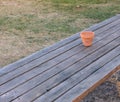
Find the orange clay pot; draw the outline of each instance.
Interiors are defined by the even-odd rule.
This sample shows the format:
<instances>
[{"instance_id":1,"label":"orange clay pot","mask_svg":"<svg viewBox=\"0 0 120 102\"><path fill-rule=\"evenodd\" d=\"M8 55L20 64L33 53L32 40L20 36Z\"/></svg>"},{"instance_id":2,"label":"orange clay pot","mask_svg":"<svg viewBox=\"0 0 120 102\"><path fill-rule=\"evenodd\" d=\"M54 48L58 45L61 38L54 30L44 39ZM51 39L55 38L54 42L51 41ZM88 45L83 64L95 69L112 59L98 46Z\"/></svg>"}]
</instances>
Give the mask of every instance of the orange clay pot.
<instances>
[{"instance_id":1,"label":"orange clay pot","mask_svg":"<svg viewBox=\"0 0 120 102\"><path fill-rule=\"evenodd\" d=\"M80 35L81 38L84 46L91 46L94 38L94 32L90 31L83 31L85 32L81 32Z\"/></svg>"}]
</instances>

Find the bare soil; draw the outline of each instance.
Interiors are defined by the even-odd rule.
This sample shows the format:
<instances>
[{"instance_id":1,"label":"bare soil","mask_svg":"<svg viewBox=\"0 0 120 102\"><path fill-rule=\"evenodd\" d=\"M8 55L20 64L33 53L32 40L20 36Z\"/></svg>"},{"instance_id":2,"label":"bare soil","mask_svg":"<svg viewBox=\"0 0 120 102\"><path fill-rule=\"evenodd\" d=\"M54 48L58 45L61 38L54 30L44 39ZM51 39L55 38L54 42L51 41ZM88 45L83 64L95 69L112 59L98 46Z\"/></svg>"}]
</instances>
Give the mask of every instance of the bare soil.
<instances>
[{"instance_id":1,"label":"bare soil","mask_svg":"<svg viewBox=\"0 0 120 102\"><path fill-rule=\"evenodd\" d=\"M82 101L83 102L120 102L120 93L119 95L120 90L118 90L117 81L118 83L117 77L119 77L120 75L120 71L116 72L114 75L110 76L112 77L110 78L105 82L99 86L93 91L86 96Z\"/></svg>"}]
</instances>

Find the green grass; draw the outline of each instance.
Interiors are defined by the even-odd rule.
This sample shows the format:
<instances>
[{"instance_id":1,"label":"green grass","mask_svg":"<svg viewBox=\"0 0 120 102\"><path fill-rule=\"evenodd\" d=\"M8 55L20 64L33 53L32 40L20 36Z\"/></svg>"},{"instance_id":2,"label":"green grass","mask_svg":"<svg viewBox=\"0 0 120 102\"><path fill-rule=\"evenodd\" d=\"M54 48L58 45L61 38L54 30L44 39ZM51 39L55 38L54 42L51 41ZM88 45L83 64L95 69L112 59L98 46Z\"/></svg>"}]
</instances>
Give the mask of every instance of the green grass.
<instances>
[{"instance_id":1,"label":"green grass","mask_svg":"<svg viewBox=\"0 0 120 102\"><path fill-rule=\"evenodd\" d=\"M70 23L75 21L73 20L75 19L68 19L70 20L66 19L62 21L60 21L57 19L53 20L52 20L45 25L46 29L47 28L52 32L59 32L72 33L76 33L74 32L80 28L74 27L76 26L71 26Z\"/></svg>"},{"instance_id":2,"label":"green grass","mask_svg":"<svg viewBox=\"0 0 120 102\"><path fill-rule=\"evenodd\" d=\"M89 4L95 4L106 3L110 1L114 1L112 0L46 0L54 3L61 3L74 4L82 3Z\"/></svg>"},{"instance_id":3,"label":"green grass","mask_svg":"<svg viewBox=\"0 0 120 102\"><path fill-rule=\"evenodd\" d=\"M89 7L91 8L87 9L81 13L85 16L85 17L93 19L97 19L101 21L102 21L110 17L111 17L116 14L119 13L120 7L118 6L111 5L113 6L101 7L93 7L95 8Z\"/></svg>"},{"instance_id":4,"label":"green grass","mask_svg":"<svg viewBox=\"0 0 120 102\"><path fill-rule=\"evenodd\" d=\"M119 10L120 12L120 5L119 7L120 1L120 0L45 0L50 2L51 2L51 3L56 10L63 12L69 13L77 16L78 15L82 15L82 16L87 18L96 19L100 21L104 20L118 13L120 13ZM108 5L109 4L111 5Z\"/></svg>"},{"instance_id":5,"label":"green grass","mask_svg":"<svg viewBox=\"0 0 120 102\"><path fill-rule=\"evenodd\" d=\"M37 28L38 30L37 23L40 23L40 20L39 22L35 20L37 20L37 18L31 15L22 15L20 16L15 16L11 17L13 16L9 17L10 16L6 17L1 17L0 20L0 26L2 27L3 26L7 28L7 30L14 29L22 31L29 29L37 33L38 33Z\"/></svg>"}]
</instances>

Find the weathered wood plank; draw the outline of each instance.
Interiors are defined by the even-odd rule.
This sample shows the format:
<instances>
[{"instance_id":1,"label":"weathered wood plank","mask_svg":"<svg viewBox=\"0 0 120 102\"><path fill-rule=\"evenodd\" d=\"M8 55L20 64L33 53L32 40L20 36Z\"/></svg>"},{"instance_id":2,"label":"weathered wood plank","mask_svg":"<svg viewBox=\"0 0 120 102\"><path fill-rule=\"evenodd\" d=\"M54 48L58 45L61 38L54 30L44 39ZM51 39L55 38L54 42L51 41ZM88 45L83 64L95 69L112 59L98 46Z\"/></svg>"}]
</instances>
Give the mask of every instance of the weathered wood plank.
<instances>
[{"instance_id":1,"label":"weathered wood plank","mask_svg":"<svg viewBox=\"0 0 120 102\"><path fill-rule=\"evenodd\" d=\"M28 79L28 77L30 77L29 79L31 79L31 77L30 76L34 75L33 77L40 73L37 73L37 72L40 72L41 71L41 66L40 69L36 70L36 72L35 71L31 71L29 74L26 75L23 75L24 76L24 78L22 76L20 76L21 77L20 79L22 80L19 80L19 77L18 77L18 82L15 81L11 81L11 84L14 82L14 85L11 85L13 88L14 86L17 87L15 86L17 84L18 85L25 81ZM119 36L116 36L118 33L113 34L113 35L109 36L110 39L103 41L104 39L101 42L105 42L106 41L106 43L105 43L106 44L106 43L109 43L107 41L111 41L111 37L113 39ZM94 49L93 48L91 48L91 51L88 54L91 53L91 51L95 51L97 48L99 48L105 44L99 46L98 44L97 47L96 47ZM65 62L62 63L61 64L60 66L64 63L66 64ZM45 66L43 66L43 70L45 68ZM6 80L5 77L2 78ZM10 87L10 84L9 84L9 87ZM69 60L67 62L68 63ZM83 55L80 55L83 56ZM37 74L34 73L37 73ZM20 81L23 80L23 81ZM23 69L23 70L25 70ZM2 82L2 80L1 81ZM119 32L119 31L118 31ZM99 44L99 43L98 43ZM79 49L79 48L78 48ZM92 49L93 49L93 50ZM87 54L87 53L86 53ZM81 57L82 58L82 57ZM22 70L21 70L22 71ZM32 74L33 73L33 74ZM34 74L35 74L35 75ZM27 79L26 78L27 78ZM17 80L17 79L16 80Z\"/></svg>"},{"instance_id":2,"label":"weathered wood plank","mask_svg":"<svg viewBox=\"0 0 120 102\"><path fill-rule=\"evenodd\" d=\"M112 25L111 23L110 27ZM116 25L115 23L114 25ZM29 67L29 66L28 65L28 67Z\"/></svg>"},{"instance_id":3,"label":"weathered wood plank","mask_svg":"<svg viewBox=\"0 0 120 102\"><path fill-rule=\"evenodd\" d=\"M55 100L66 92L70 93L69 92L68 90L73 89L74 85L76 85L75 87L79 84L80 80L76 81L75 78L79 78L78 75L86 71L86 77L88 74L92 74L92 72L98 70L95 68L99 68L103 66L108 61L112 60L112 58L117 56L120 49L117 50L119 44L120 38L118 34L119 30L120 30L119 25L120 19L120 15L112 18L108 20L103 23L98 24L87 29L85 30L94 30L97 36L92 47L87 48L83 47L80 40L79 39L79 33L76 34L64 40L59 42L56 44L52 46L45 49L25 58L10 65L6 66L0 70L0 75L2 79L0 77L0 82L2 82L0 86L0 101L3 102L8 102L14 100L14 102L22 101L23 102L29 102L38 98L36 101L41 100L41 102L45 99L50 101ZM98 62L100 58L101 59L104 54L105 56L106 60L104 59L105 60L102 64L98 63L98 67L91 65L95 65L97 59ZM71 83L71 84L68 88L64 88L67 90L62 90L63 86L61 88L61 84L64 85L68 84L68 82L72 82L75 81L76 83L75 84ZM87 67L89 70L92 66L94 68L87 73ZM52 95L57 89L59 93ZM51 96L51 100L50 100L45 97L47 96ZM108 55L107 52L108 52L113 56L106 57ZM109 37L108 36L110 32L112 32ZM72 79L67 79L72 76ZM116 50L113 54L110 52L112 52ZM76 101L80 98L78 98L74 101ZM11 68L11 69L6 70L8 69L6 68ZM56 90L53 88L56 87ZM41 72L41 68L43 69ZM109 60L107 60L108 57ZM103 38L106 37L108 38ZM61 58L64 57L66 58ZM51 92L50 94L48 93Z\"/></svg>"},{"instance_id":4,"label":"weathered wood plank","mask_svg":"<svg viewBox=\"0 0 120 102\"><path fill-rule=\"evenodd\" d=\"M71 75L80 70L83 68L84 68L88 65L92 63L97 59L107 53L109 53L107 52L115 48L114 46L112 49L111 45L112 46L115 44L117 46L116 44L118 44L118 42L120 39L119 37L119 39L116 43L113 44L112 42L109 46L102 48L104 49L100 49L98 52L94 52L94 54L92 54L79 62L74 64L74 66L73 64L71 68L70 66L68 67L72 69L73 70L69 72L71 73L67 72L69 73L62 71L64 72L59 73L55 78L55 76L49 80L44 82L44 83L38 86L35 86L35 88L31 90L24 95L23 95L18 98L22 101L31 101L35 99L37 97L43 94L48 90L52 89L54 87L58 84L59 84L63 81L70 77ZM44 76L41 78L44 79L46 77L44 73ZM40 79L34 81L36 81L36 82L40 81ZM50 72L52 72L56 73L55 72L54 70L52 71ZM51 73L49 72L50 73L45 73L47 74ZM25 86L24 88L26 89ZM69 70L71 69L67 69ZM20 89L22 89L21 87ZM120 48L119 49L120 51Z\"/></svg>"},{"instance_id":5,"label":"weathered wood plank","mask_svg":"<svg viewBox=\"0 0 120 102\"><path fill-rule=\"evenodd\" d=\"M75 34L77 35L74 35L70 37L65 39L66 40L61 41L56 44L55 44L52 46L46 48L33 54L18 61L16 61L16 62L2 68L2 70L0 70L0 76L4 75L10 72L10 71L14 71L13 70L22 66L40 57L54 50L59 48L60 47L65 45L77 39L78 39L79 34ZM100 23L93 26L87 29L89 30L93 30L94 31L99 28L101 28L101 27L111 23L112 22L114 22L117 18L118 20L120 16L118 15L116 16L115 16Z\"/></svg>"},{"instance_id":6,"label":"weathered wood plank","mask_svg":"<svg viewBox=\"0 0 120 102\"><path fill-rule=\"evenodd\" d=\"M58 57L51 60L50 60L44 64L43 64L35 68L42 67L44 67L44 65L46 66L47 64L49 67L50 68L59 63L62 63L60 62L65 60L65 59L70 57L77 53L78 53L84 49L83 47L79 50L77 49L79 49L78 46L80 47L81 46L83 45L81 45L79 46L79 45L76 46L72 48L72 49L67 51L61 55L58 56ZM28 66L24 66L10 73L8 73L5 77L4 75L2 79L0 79L1 84L0 82L0 86L1 85L8 81L12 80L12 79L21 75L28 71L33 71L31 69L33 68L34 71L35 67L30 65L31 66L26 65ZM119 25L115 25L120 22L120 20L117 20L117 21L113 23L113 24L108 26L107 28L105 26L104 30L105 30L104 33L103 33L99 34L99 32L95 32L97 36L95 40L96 42L98 38L98 41L104 37L104 36L114 32L118 30L119 30ZM34 65L36 65L38 65L35 63L37 63L39 64L41 60L39 60L36 62L35 62L36 60L32 62L36 64ZM43 71L47 70L48 68L45 69L45 67L44 70L41 69L41 71ZM112 27L109 31L108 33L108 30L105 29L109 29L111 27ZM102 29L99 30L102 31ZM100 35L102 34L103 36ZM33 66L34 64L32 64Z\"/></svg>"},{"instance_id":7,"label":"weathered wood plank","mask_svg":"<svg viewBox=\"0 0 120 102\"><path fill-rule=\"evenodd\" d=\"M53 102L73 102L71 101L76 102L80 102L81 98L81 96L78 95L82 95L83 94L82 98L84 96L89 92L87 91L91 91L91 89L93 89L97 86L103 82L109 77L112 75L110 74L112 74L119 69L120 69L120 67L116 67L120 65L120 61L119 58L120 60L120 55L118 56L112 60L112 61L108 63L98 70L85 80L84 80L80 83L74 87L70 90L55 101Z\"/></svg>"},{"instance_id":8,"label":"weathered wood plank","mask_svg":"<svg viewBox=\"0 0 120 102\"><path fill-rule=\"evenodd\" d=\"M100 58L94 62L90 65L86 67L82 70L77 72L76 74L72 76L68 79L61 83L59 84L61 85L56 86L51 90L48 92L47 92L37 99L35 102L44 102L45 99L47 102L51 102L58 98L59 97L63 94L65 93L79 83L81 82L79 81L85 80L88 76L92 74L97 70L102 67L107 63L113 59L114 58L118 56L119 54L120 56L120 45L119 47L111 51L104 56ZM80 69L78 67L76 68L71 70L67 70L63 73L72 73L72 71Z\"/></svg>"},{"instance_id":9,"label":"weathered wood plank","mask_svg":"<svg viewBox=\"0 0 120 102\"><path fill-rule=\"evenodd\" d=\"M58 63L61 63L61 61L64 61L64 57L68 57L68 58L75 54L76 54L82 51L83 48L84 50L83 46L80 50L79 47L81 46L76 46L76 47L69 51L70 52L65 52L63 55L62 57L62 55L57 57L57 58L54 59L49 61L50 62L47 62L44 64L40 66L37 67L40 67L39 72L40 73L43 71L47 70L49 68L44 68L47 66L50 68L54 66L52 65L56 65L56 61L55 63L56 59ZM13 72L10 73L5 76L2 77L2 79L0 79L1 84L0 82L1 86L4 82L8 82L7 81L16 77L18 77L18 75L22 75L20 74L25 73L26 70L25 67L21 67L23 68L18 69ZM103 33L103 36L100 35L100 34L95 38L94 43L98 40L98 41L103 38L107 36L104 35L109 35L109 34L117 32L115 31L120 29L115 27L118 27L116 26L114 27L117 29L111 29L109 30L110 32L111 33L107 32L107 31ZM34 72L33 70L37 70L35 68L32 70L30 70ZM30 67L29 65L28 67ZM43 66L43 70L42 68ZM119 25L118 26L119 28ZM69 55L71 56L68 56Z\"/></svg>"},{"instance_id":10,"label":"weathered wood plank","mask_svg":"<svg viewBox=\"0 0 120 102\"><path fill-rule=\"evenodd\" d=\"M16 95L20 93L20 92L24 92L26 89L31 87L32 88L36 87L37 88L37 89L41 89L40 87L41 87L40 85L39 88L38 88L35 86L35 85L40 84L38 83L43 79L45 78L43 77L47 77L46 76L49 78L52 73L49 72L44 74L42 75L44 76L39 76L37 79L32 80L28 81L30 82L26 84L26 82L23 86L22 84L18 89L18 87L11 91L11 93L10 93L8 91L7 95L9 93L9 95L7 96L12 95L12 91L13 93L15 91L16 93ZM87 64L90 64L91 63L96 59L98 58L101 57L96 55L100 54L99 53L104 51L105 49L105 52L103 53L100 53L104 55L106 52L107 54L107 50L108 51L114 48L115 47L110 47L113 46L118 46L115 44L120 44L118 43L120 39L120 38L117 40L113 40L117 43L112 44L114 43L110 43L113 45L110 45L106 48L105 46L104 49L100 50L101 51L96 53L97 54L89 55L92 57L88 57L88 59ZM78 63L77 65L76 62L73 67L72 65L72 68L79 67L78 64L80 63L82 64L83 62L85 65L86 60L87 59L84 60L83 58L83 61L79 62ZM100 42L103 44L106 40L104 40ZM42 90L40 91L43 92L41 91L44 90L45 93L46 91L46 89L43 89ZM34 93L32 92L30 91L29 94L30 94ZM85 67L87 65L84 66L82 67ZM42 77L42 79L40 80L41 77ZM34 86L33 84L30 83L34 83ZM52 84L54 85L57 83ZM35 93L34 94L33 96L36 97L34 96L35 94ZM114 37L109 37L112 38ZM96 47L98 46L93 46ZM90 50L86 51L87 52ZM55 70L51 71L52 72ZM3 87L2 89L4 90ZM30 90L31 90L32 89L28 89ZM36 92L37 91L35 91L33 92ZM15 95L14 98L16 97ZM83 52L82 54L84 54ZM96 58L96 56L98 57ZM50 75L48 76L46 75ZM59 79L61 79L60 77ZM30 100L30 97L29 98Z\"/></svg>"}]
</instances>

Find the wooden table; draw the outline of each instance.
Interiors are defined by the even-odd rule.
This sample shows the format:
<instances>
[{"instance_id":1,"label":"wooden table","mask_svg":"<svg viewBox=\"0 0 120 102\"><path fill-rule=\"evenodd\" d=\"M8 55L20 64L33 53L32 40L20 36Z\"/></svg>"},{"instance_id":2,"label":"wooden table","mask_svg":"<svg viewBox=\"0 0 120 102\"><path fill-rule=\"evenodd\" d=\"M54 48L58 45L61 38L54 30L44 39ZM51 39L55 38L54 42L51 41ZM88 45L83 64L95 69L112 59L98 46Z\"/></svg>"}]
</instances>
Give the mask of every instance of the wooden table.
<instances>
[{"instance_id":1,"label":"wooden table","mask_svg":"<svg viewBox=\"0 0 120 102\"><path fill-rule=\"evenodd\" d=\"M73 102L80 102L80 100L84 97L91 91L107 79L113 73L119 69L120 69L119 64L120 66L120 15L117 15L100 23L94 25L87 29L86 30L94 31L95 33L95 38L93 44L93 46L89 47L84 47L79 36L79 33L75 34L74 35L63 40L51 46L46 48L18 61L4 67L0 69L0 102Z\"/></svg>"}]
</instances>

